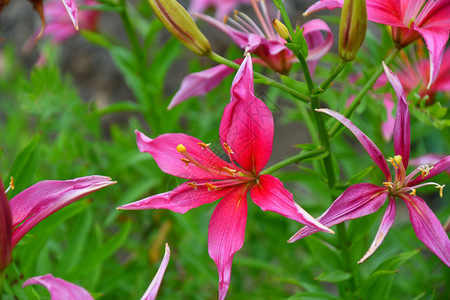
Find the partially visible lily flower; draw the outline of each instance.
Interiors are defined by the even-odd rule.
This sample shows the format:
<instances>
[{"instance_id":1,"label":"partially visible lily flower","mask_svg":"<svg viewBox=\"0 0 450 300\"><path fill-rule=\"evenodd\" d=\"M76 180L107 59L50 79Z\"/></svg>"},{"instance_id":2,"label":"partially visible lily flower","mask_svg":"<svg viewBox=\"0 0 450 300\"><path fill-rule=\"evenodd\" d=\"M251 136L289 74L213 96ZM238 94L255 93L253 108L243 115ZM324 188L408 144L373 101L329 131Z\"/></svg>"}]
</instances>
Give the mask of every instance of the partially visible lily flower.
<instances>
[{"instance_id":1,"label":"partially visible lily flower","mask_svg":"<svg viewBox=\"0 0 450 300\"><path fill-rule=\"evenodd\" d=\"M222 146L231 161L228 162L220 158L210 149L210 145L190 136L178 133L161 135L152 140L137 130L137 143L140 151L150 153L163 172L189 180L177 187L172 191L152 196L142 200L119 207L118 209L136 210L149 209L166 209L183 214L191 209L223 198L214 210L209 226L208 235L208 249L210 257L215 261L219 274L219 300L224 299L229 288L233 255L243 246L247 216L247 195L249 191L253 202L263 210L269 210L321 231L333 232L317 221L294 202L292 194L284 188L280 180L270 175L260 175L261 170L269 160L272 150L274 125L272 113L262 101L254 96L252 61L248 53L238 71L231 88L231 101L225 108L220 127L220 139Z\"/></svg>"},{"instance_id":2,"label":"partially visible lily flower","mask_svg":"<svg viewBox=\"0 0 450 300\"><path fill-rule=\"evenodd\" d=\"M41 36L43 37L48 36L55 44L59 44L77 34L77 29L88 30L96 30L99 18L99 11L95 10L83 10L77 11L76 8L75 0L62 0L63 5L61 4L61 0L49 0L44 3L44 13L47 25L45 27L42 33L36 32L32 38L25 47L27 49L36 42L37 38ZM97 5L96 0L83 0L79 3L84 6L90 6ZM66 9L69 13L69 16L65 13Z\"/></svg>"},{"instance_id":3,"label":"partially visible lily flower","mask_svg":"<svg viewBox=\"0 0 450 300\"><path fill-rule=\"evenodd\" d=\"M11 245L12 241L12 219L8 201L4 192L4 186L0 178L0 274L10 264L11 260L11 253L12 249Z\"/></svg>"},{"instance_id":4,"label":"partially visible lily flower","mask_svg":"<svg viewBox=\"0 0 450 300\"><path fill-rule=\"evenodd\" d=\"M450 241L442 225L423 199L416 195L416 189L428 185L434 186L439 189L439 193L442 198L444 185L432 182L423 182L450 168L450 156L446 156L431 166L422 165L407 175L406 170L408 166L410 153L410 119L408 107L403 89L397 76L384 65L386 74L396 93L398 99L395 123L394 138L394 144L395 156L386 160L394 166L394 176L391 176L387 163L377 146L347 118L337 112L327 109L317 110L331 116L338 120L354 134L363 147L381 170L385 176L386 180L381 186L365 183L352 185L337 198L324 214L316 219L326 226L330 226L367 215L376 211L389 199L388 207L382 219L381 224L374 241L367 252L358 263L363 263L380 245L394 222L396 211L395 198L403 200L408 209L411 222L418 238L450 268ZM288 241L293 242L318 231L310 227L304 227Z\"/></svg>"},{"instance_id":5,"label":"partially visible lily flower","mask_svg":"<svg viewBox=\"0 0 450 300\"><path fill-rule=\"evenodd\" d=\"M82 287L66 281L60 278L56 278L51 274L40 276L30 278L23 283L22 288L31 285L43 285L49 292L52 300L94 300L90 293ZM141 299L142 300L155 300L170 257L170 249L167 243L165 249L165 254L158 270L155 276Z\"/></svg>"},{"instance_id":6,"label":"partially visible lily flower","mask_svg":"<svg viewBox=\"0 0 450 300\"><path fill-rule=\"evenodd\" d=\"M252 0L190 0L189 11L193 13L203 12L210 7L214 7L216 12L215 16L218 18L222 18L229 13L234 9L240 4L248 4Z\"/></svg>"},{"instance_id":7,"label":"partially visible lily flower","mask_svg":"<svg viewBox=\"0 0 450 300\"><path fill-rule=\"evenodd\" d=\"M259 59L253 58L253 62L261 64L270 68L277 72L285 74L289 72L293 62L298 60L290 49L283 45L287 42L279 36L272 26L272 22L269 17L266 5L264 0L251 0L251 1L262 27L262 29L252 20L247 15L236 11L233 18L224 17L225 23L204 14L192 14L214 26L225 33L230 36L233 41L247 53L252 53L259 57ZM215 66L215 67L195 73L190 74L183 79L180 89L177 91L168 107L170 109L193 96L202 95L216 87L225 77L234 72L234 69L226 66ZM315 19L306 23L301 27L304 31L303 33L308 46L308 56L307 61L312 75L319 59L329 51L333 43L333 35L327 24L323 20ZM322 34L326 33L326 39Z\"/></svg>"},{"instance_id":8,"label":"partially visible lily flower","mask_svg":"<svg viewBox=\"0 0 450 300\"><path fill-rule=\"evenodd\" d=\"M18 194L9 201L10 212L12 217L12 235L11 248L14 248L27 232L40 222L57 211L83 197L105 187L115 184L116 182L105 176L87 176L65 181L59 181L51 180L41 181L35 184Z\"/></svg>"},{"instance_id":9,"label":"partially visible lily flower","mask_svg":"<svg viewBox=\"0 0 450 300\"><path fill-rule=\"evenodd\" d=\"M405 0L367 0L367 6L368 20L378 23L388 25L392 27L392 36L395 43L400 47L404 47L415 41L420 37L424 39L430 54L430 74L427 87L429 88L436 78L440 67L443 55L444 49L449 37L450 25L450 1L446 0L419 0L415 1ZM320 0L307 9L304 15L307 15L315 11L320 10L325 8L332 9L343 6L343 0Z\"/></svg>"}]
</instances>

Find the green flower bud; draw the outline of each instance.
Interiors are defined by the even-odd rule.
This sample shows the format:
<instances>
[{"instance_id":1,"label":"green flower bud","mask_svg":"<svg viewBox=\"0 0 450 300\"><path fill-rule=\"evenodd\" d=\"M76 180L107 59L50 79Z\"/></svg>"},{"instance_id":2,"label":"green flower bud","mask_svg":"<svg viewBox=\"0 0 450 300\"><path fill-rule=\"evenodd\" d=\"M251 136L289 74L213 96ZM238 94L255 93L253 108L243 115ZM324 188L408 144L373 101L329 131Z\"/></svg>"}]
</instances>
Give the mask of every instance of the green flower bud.
<instances>
[{"instance_id":1,"label":"green flower bud","mask_svg":"<svg viewBox=\"0 0 450 300\"><path fill-rule=\"evenodd\" d=\"M351 61L356 57L357 53L365 38L367 27L367 15L366 0L345 0L342 10L340 22L339 35L339 56L345 61Z\"/></svg>"},{"instance_id":2,"label":"green flower bud","mask_svg":"<svg viewBox=\"0 0 450 300\"><path fill-rule=\"evenodd\" d=\"M187 11L175 0L148 0L148 1L156 15L164 25L171 33L175 37L189 49L196 54L203 56L207 54L211 51L211 46L209 42L199 29Z\"/></svg>"},{"instance_id":3,"label":"green flower bud","mask_svg":"<svg viewBox=\"0 0 450 300\"><path fill-rule=\"evenodd\" d=\"M290 38L289 32L286 26L278 20L276 19L275 18L272 22L272 24L274 28L279 35L280 36L284 39L287 40L291 39Z\"/></svg>"}]
</instances>

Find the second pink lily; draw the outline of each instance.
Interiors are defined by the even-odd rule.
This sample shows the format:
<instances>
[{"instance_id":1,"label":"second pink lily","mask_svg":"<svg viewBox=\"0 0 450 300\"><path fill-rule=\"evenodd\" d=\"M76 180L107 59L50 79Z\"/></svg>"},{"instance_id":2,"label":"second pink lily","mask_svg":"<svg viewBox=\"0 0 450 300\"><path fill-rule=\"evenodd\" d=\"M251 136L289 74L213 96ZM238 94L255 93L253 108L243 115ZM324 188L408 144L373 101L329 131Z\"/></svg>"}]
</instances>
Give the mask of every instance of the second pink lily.
<instances>
[{"instance_id":1,"label":"second pink lily","mask_svg":"<svg viewBox=\"0 0 450 300\"><path fill-rule=\"evenodd\" d=\"M186 134L165 134L152 139L137 131L137 143L141 152L147 152L151 154L162 171L175 176L190 179L185 183L181 184L172 191L160 194L120 207L119 209L139 210L144 209L167 209L180 213L184 213L195 207L223 198L215 209L209 225L208 242L209 254L218 267L219 277L219 299L225 299L230 282L233 255L243 246L247 216L247 195L248 191L253 201L263 210L272 211L320 231L333 232L321 224L294 202L292 194L284 188L280 180L270 175L260 175L261 171L271 157L274 126L271 111L262 101L253 95L253 71L250 56L247 54L231 86L231 101L225 108L220 127L220 141L230 160L226 162L211 151L210 145Z\"/></svg>"}]
</instances>

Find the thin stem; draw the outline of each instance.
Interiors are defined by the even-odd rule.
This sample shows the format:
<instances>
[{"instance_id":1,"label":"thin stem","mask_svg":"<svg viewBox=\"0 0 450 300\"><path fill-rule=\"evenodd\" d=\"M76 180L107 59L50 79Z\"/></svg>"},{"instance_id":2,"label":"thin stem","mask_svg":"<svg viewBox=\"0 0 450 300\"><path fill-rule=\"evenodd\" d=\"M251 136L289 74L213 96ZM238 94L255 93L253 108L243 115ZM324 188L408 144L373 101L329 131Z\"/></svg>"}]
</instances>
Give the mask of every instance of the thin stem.
<instances>
[{"instance_id":1,"label":"thin stem","mask_svg":"<svg viewBox=\"0 0 450 300\"><path fill-rule=\"evenodd\" d=\"M280 12L286 27L287 27L288 30L291 37L292 39L294 36L294 31L288 15L285 8L284 4L282 0L276 0L274 2Z\"/></svg>"},{"instance_id":2,"label":"thin stem","mask_svg":"<svg viewBox=\"0 0 450 300\"><path fill-rule=\"evenodd\" d=\"M261 83L272 86L276 87L289 93L299 100L306 103L310 103L310 98L294 89L291 88L264 75L254 71L255 78L262 79ZM219 63L230 67L235 69L239 69L240 65L221 56L211 51L207 56L209 58Z\"/></svg>"},{"instance_id":3,"label":"thin stem","mask_svg":"<svg viewBox=\"0 0 450 300\"><path fill-rule=\"evenodd\" d=\"M356 287L355 280L354 276L356 273L353 267L353 263L350 256L349 247L349 243L346 230L345 225L344 223L341 223L337 225L337 233L339 240L340 243L344 266L345 271L346 271L353 275L348 280L351 292L355 290ZM352 296L351 294L351 296L346 299L349 299L353 298Z\"/></svg>"},{"instance_id":4,"label":"thin stem","mask_svg":"<svg viewBox=\"0 0 450 300\"><path fill-rule=\"evenodd\" d=\"M126 1L124 0L120 0L120 3L123 7L123 9L119 11L125 30L133 50L133 51L140 61L144 61L144 56L138 39L131 22L129 18L126 6Z\"/></svg>"},{"instance_id":5,"label":"thin stem","mask_svg":"<svg viewBox=\"0 0 450 300\"><path fill-rule=\"evenodd\" d=\"M348 118L350 118L360 103L363 98L374 84L379 77L384 71L382 64L380 64L370 78L356 96L350 106L346 108L342 114ZM329 133L330 138L333 138L342 127L342 125L340 122L336 121L330 130ZM401 48L395 48L395 50L389 54L387 58L384 60L386 65L389 65L401 50Z\"/></svg>"},{"instance_id":6,"label":"thin stem","mask_svg":"<svg viewBox=\"0 0 450 300\"><path fill-rule=\"evenodd\" d=\"M349 62L342 60L341 61L334 71L327 80L321 83L317 88L312 91L312 94L315 95L325 92L331 85L331 84L334 80L343 70L347 64Z\"/></svg>"},{"instance_id":7,"label":"thin stem","mask_svg":"<svg viewBox=\"0 0 450 300\"><path fill-rule=\"evenodd\" d=\"M310 158L326 153L326 151L322 148L318 148L318 149L305 153L301 153L297 155L288 158L282 161L277 163L266 169L259 173L261 174L259 175L270 174L288 165L293 163L297 163L306 159Z\"/></svg>"}]
</instances>

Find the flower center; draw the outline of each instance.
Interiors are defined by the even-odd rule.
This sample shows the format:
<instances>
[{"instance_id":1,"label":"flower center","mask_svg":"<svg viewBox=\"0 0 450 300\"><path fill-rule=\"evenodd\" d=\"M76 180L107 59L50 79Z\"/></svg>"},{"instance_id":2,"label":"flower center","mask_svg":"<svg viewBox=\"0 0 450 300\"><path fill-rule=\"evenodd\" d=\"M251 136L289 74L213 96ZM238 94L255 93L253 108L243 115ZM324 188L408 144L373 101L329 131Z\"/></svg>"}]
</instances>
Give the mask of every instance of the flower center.
<instances>
[{"instance_id":1,"label":"flower center","mask_svg":"<svg viewBox=\"0 0 450 300\"><path fill-rule=\"evenodd\" d=\"M383 182L383 185L389 188L389 193L393 196L397 196L403 193L409 192L410 195L415 196L416 194L416 189L425 186L429 185L433 185L439 189L439 194L442 199L443 196L443 189L446 185L440 185L434 182L428 182L420 184L413 186L409 186L409 184L414 177L421 172L422 179L429 176L430 172L435 166L422 165L417 168L407 176L405 168L402 162L402 157L399 155L395 155L397 156L387 158L387 161L391 163L394 167L395 171L395 178L393 182Z\"/></svg>"}]
</instances>

